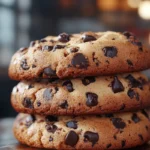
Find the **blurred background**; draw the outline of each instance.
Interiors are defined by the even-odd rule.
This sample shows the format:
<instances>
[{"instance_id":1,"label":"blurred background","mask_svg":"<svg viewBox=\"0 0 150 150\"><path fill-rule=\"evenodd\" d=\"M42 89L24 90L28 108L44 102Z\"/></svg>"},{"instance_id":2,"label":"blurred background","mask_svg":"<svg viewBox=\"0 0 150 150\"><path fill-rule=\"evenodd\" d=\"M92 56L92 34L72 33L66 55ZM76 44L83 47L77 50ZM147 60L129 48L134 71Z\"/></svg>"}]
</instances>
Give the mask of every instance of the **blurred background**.
<instances>
[{"instance_id":1,"label":"blurred background","mask_svg":"<svg viewBox=\"0 0 150 150\"><path fill-rule=\"evenodd\" d=\"M12 81L8 78L7 71L8 67L11 57L15 51L21 47L25 47L29 45L30 41L43 38L48 35L57 35L62 32L72 33L76 32L89 31L102 31L111 30L123 32L124 31L130 31L135 33L140 40L150 48L150 0L0 0L0 86L0 118L7 117L11 117L16 115L15 111L11 108L10 101L10 93L14 85L18 84L16 81Z\"/></svg>"}]
</instances>

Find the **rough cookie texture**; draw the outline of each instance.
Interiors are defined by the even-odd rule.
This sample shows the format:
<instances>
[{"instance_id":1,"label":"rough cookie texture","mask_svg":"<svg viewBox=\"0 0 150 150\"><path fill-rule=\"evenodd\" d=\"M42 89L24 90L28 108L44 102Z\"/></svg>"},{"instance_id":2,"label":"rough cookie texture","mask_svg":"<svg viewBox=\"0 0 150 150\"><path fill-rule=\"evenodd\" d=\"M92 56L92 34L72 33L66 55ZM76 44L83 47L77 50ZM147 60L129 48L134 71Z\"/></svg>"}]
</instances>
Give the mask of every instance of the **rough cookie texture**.
<instances>
[{"instance_id":1,"label":"rough cookie texture","mask_svg":"<svg viewBox=\"0 0 150 150\"><path fill-rule=\"evenodd\" d=\"M96 33L92 32L88 32L76 34L69 35L65 33L60 34L58 37L50 36L40 40L31 42L29 48L23 48L16 52L12 58L9 69L9 75L12 79L19 80L27 80L37 78L45 78L60 77L58 78L89 76L109 75L111 74L133 72L138 71L150 68L150 60L149 62L150 54L150 50L144 47L133 34L129 32L120 33L108 31L106 32L98 32Z\"/></svg>"},{"instance_id":2,"label":"rough cookie texture","mask_svg":"<svg viewBox=\"0 0 150 150\"><path fill-rule=\"evenodd\" d=\"M31 82L26 82L28 81L21 82L14 88L12 92L11 101L13 106L18 112L22 112L34 114L34 113L38 114L49 115L49 114L54 115L67 115L100 114L125 111L131 111L144 108L150 106L150 100L149 102L150 94L150 83L144 75L140 73L134 73L130 74L125 74L112 76L90 77L81 78L69 80L50 80L52 81L46 79L41 81Z\"/></svg>"},{"instance_id":3,"label":"rough cookie texture","mask_svg":"<svg viewBox=\"0 0 150 150\"><path fill-rule=\"evenodd\" d=\"M133 147L144 144L150 140L150 124L149 119L145 115L145 111L144 113L139 111L139 112L128 113L112 114L107 115L103 116L91 116L69 117L39 116L33 116L25 114L19 114L14 124L13 129L15 137L22 143L33 147L42 148L68 149L121 149Z\"/></svg>"}]
</instances>

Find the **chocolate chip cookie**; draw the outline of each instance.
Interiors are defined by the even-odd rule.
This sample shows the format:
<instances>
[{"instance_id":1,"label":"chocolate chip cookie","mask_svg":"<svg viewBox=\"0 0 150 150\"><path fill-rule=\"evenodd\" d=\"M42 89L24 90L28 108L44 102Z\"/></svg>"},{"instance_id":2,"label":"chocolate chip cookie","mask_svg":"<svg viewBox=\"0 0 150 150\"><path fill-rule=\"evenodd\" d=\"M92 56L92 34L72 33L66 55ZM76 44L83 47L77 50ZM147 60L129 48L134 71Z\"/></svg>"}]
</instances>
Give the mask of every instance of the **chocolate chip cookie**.
<instances>
[{"instance_id":1,"label":"chocolate chip cookie","mask_svg":"<svg viewBox=\"0 0 150 150\"><path fill-rule=\"evenodd\" d=\"M12 79L17 80L26 80L38 78L54 78L52 77L65 78L69 77L73 78L78 77L92 76L107 75L121 73L133 72L143 70L150 68L150 60L149 62L150 54L150 50L144 47L140 41L130 32L125 32L121 33L117 32L108 31L106 32L86 32L78 34L73 34L71 35L64 33L61 34L56 37L54 36L49 36L43 39L36 41L31 42L29 47L23 48L16 52L12 58L9 69L9 75Z\"/></svg>"},{"instance_id":2,"label":"chocolate chip cookie","mask_svg":"<svg viewBox=\"0 0 150 150\"><path fill-rule=\"evenodd\" d=\"M25 81L21 82L14 88L12 92L11 101L12 105L16 111L34 114L53 115L72 115L95 114L102 114L107 113L127 111L131 111L144 108L150 106L150 100L149 102L150 94L150 83L144 75L140 73L129 73L131 74L126 74L110 76L92 77L88 77L73 79L61 80L47 79L35 82L31 81Z\"/></svg>"},{"instance_id":3,"label":"chocolate chip cookie","mask_svg":"<svg viewBox=\"0 0 150 150\"><path fill-rule=\"evenodd\" d=\"M150 140L150 124L147 113L143 110L138 112L128 113L112 114L93 116L68 117L58 116L60 117L52 116L48 116L44 117L44 116L33 115L23 114L19 114L14 124L13 130L16 138L22 143L33 147L42 148L68 149L120 149L129 148L144 144Z\"/></svg>"}]
</instances>

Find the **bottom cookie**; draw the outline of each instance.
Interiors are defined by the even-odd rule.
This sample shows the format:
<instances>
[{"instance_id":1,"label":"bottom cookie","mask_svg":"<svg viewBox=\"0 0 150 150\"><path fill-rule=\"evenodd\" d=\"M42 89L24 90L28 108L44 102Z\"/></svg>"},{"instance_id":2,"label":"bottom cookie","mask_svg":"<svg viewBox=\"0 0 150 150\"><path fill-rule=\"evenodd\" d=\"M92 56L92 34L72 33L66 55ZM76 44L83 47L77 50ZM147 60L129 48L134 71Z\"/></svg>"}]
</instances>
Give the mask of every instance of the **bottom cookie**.
<instances>
[{"instance_id":1,"label":"bottom cookie","mask_svg":"<svg viewBox=\"0 0 150 150\"><path fill-rule=\"evenodd\" d=\"M143 111L138 111L140 112L126 113L112 114L100 116L90 116L70 117L62 116L58 117L54 116L45 116L47 117L37 115L19 114L16 119L13 128L15 137L22 143L32 147L42 148L61 149L121 149L133 147L144 144L150 140L150 123L147 114Z\"/></svg>"}]
</instances>

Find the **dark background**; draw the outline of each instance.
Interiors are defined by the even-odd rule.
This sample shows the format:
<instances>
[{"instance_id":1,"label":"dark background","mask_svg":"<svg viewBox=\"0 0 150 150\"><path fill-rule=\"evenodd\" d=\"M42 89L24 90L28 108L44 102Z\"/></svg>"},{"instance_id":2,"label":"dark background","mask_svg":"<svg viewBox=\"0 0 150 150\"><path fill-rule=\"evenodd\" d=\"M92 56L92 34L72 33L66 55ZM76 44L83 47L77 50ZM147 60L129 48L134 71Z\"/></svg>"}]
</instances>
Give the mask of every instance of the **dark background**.
<instances>
[{"instance_id":1,"label":"dark background","mask_svg":"<svg viewBox=\"0 0 150 150\"><path fill-rule=\"evenodd\" d=\"M13 87L18 82L12 81L8 78L7 71L8 67L11 57L15 51L21 47L25 47L29 45L30 41L40 39L48 35L57 35L62 32L72 33L76 32L89 31L102 31L111 30L118 31L122 32L127 30L133 32L150 48L150 19L147 15L150 14L150 4L148 5L149 9L148 10L144 9L146 11L146 16L139 15L138 11L142 5L146 1L140 0L0 0L0 118L14 116L15 112L12 108L10 104L10 94ZM149 75L149 71L147 71L147 75ZM147 19L143 18L147 17Z\"/></svg>"}]
</instances>

